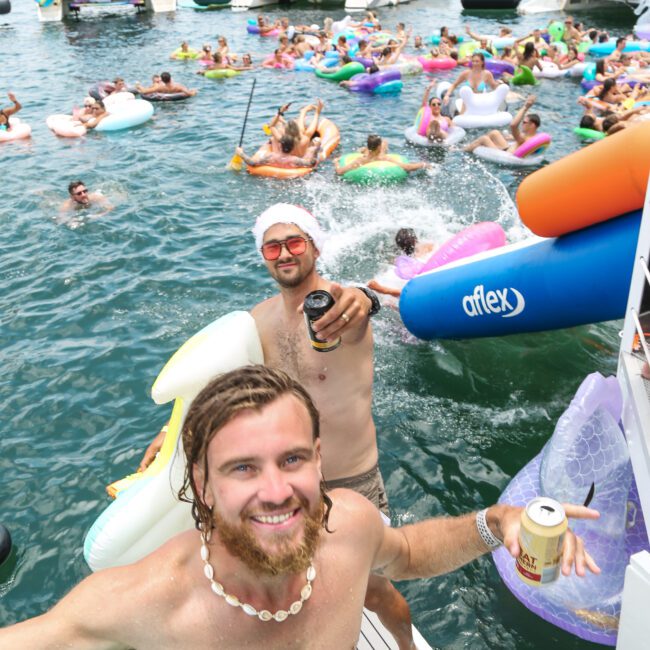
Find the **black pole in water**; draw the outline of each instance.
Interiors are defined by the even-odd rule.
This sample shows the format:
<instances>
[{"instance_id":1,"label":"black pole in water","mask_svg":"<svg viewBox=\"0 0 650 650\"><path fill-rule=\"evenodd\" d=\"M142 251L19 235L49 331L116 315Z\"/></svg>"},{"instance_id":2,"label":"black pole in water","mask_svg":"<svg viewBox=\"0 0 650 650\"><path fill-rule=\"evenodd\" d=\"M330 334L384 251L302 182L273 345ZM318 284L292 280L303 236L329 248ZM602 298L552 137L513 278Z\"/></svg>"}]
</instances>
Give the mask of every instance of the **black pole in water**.
<instances>
[{"instance_id":1,"label":"black pole in water","mask_svg":"<svg viewBox=\"0 0 650 650\"><path fill-rule=\"evenodd\" d=\"M11 12L11 4L10 0L0 0L0 15L2 15L7 14Z\"/></svg>"}]
</instances>

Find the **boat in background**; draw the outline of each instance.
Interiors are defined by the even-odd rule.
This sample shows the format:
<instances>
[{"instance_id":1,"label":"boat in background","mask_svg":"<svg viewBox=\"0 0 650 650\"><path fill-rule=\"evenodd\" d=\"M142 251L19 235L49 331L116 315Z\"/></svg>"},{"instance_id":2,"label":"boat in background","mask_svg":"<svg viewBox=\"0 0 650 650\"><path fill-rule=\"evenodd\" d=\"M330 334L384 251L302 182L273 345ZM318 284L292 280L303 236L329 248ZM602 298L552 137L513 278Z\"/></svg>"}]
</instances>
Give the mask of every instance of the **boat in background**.
<instances>
[{"instance_id":1,"label":"boat in background","mask_svg":"<svg viewBox=\"0 0 650 650\"><path fill-rule=\"evenodd\" d=\"M176 0L57 0L36 0L39 20L41 22L59 22L71 15L78 19L81 13L88 11L97 12L116 11L120 12L133 10L140 11L151 11L155 13L176 11Z\"/></svg>"},{"instance_id":2,"label":"boat in background","mask_svg":"<svg viewBox=\"0 0 650 650\"><path fill-rule=\"evenodd\" d=\"M586 10L605 7L611 7L616 5L641 6L646 0L611 0L521 0L517 9L517 12L523 15L561 11L575 11Z\"/></svg>"}]
</instances>

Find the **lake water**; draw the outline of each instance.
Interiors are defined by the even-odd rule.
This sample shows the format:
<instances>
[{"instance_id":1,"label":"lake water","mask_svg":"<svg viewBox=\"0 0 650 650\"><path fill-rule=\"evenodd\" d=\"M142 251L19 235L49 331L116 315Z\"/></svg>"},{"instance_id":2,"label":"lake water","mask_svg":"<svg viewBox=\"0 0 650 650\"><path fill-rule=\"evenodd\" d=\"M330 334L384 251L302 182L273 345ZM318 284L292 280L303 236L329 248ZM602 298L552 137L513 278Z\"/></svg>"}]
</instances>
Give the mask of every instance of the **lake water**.
<instances>
[{"instance_id":1,"label":"lake water","mask_svg":"<svg viewBox=\"0 0 650 650\"><path fill-rule=\"evenodd\" d=\"M498 220L514 242L526 235L517 220L511 197L526 173L484 164L459 152L424 152L407 147L401 134L415 116L428 76L409 77L398 97L362 97L306 74L263 70L221 82L194 76L195 64L169 61L168 56L186 37L195 47L226 34L234 51L251 51L257 61L272 50L273 42L245 34L248 13L178 11L174 14L103 16L39 25L34 3L25 0L0 19L0 94L12 89L24 105L20 117L33 126L32 140L0 145L0 167L4 179L0 213L0 342L3 370L0 392L4 419L0 465L0 519L13 533L18 556L12 573L0 588L0 626L44 612L89 572L82 558L82 539L107 504L103 486L135 469L146 445L169 415L168 407L155 407L148 391L162 365L186 338L219 316L236 309L246 309L276 291L256 253L250 229L257 214L276 200L296 202L310 208L333 234L321 261L324 274L342 282L365 281L377 274L394 253L391 244L397 226L412 226L425 237L440 240L479 220ZM486 340L423 343L408 337L396 313L386 308L376 320L376 380L374 402L382 467L396 523L442 514L457 514L494 503L511 478L543 445L585 374L615 372L619 322L555 332ZM341 152L360 146L372 130L388 138L393 150L414 159L428 155L435 169L394 188L359 188L338 182L329 161L307 180L275 182L225 170L238 139L253 73L258 81L244 144L250 152L264 140L261 128L280 104L292 100L295 107L322 96L327 115L341 127ZM502 584L489 556L439 579L399 584L412 606L414 620L433 646L444 648L586 648L591 646L546 624L520 605ZM70 112L93 82L118 75L143 82L164 69L201 92L189 102L157 104L154 120L136 129L73 140L57 139L44 124L48 114ZM459 2L421 1L378 12L387 28L401 20L426 37L445 24L458 33L467 21L479 32L495 32L500 20L522 34L549 18L498 14L462 16ZM547 158L558 159L580 146L570 131L580 118L576 80L543 81L535 90L544 127L555 138ZM79 177L117 206L107 217L60 221L57 214L69 182ZM315 8L307 4L289 8L271 7L267 13L273 18L289 14L293 23L321 23L326 15L342 18L342 7ZM632 13L623 8L584 16L586 21L624 34L634 22Z\"/></svg>"}]
</instances>

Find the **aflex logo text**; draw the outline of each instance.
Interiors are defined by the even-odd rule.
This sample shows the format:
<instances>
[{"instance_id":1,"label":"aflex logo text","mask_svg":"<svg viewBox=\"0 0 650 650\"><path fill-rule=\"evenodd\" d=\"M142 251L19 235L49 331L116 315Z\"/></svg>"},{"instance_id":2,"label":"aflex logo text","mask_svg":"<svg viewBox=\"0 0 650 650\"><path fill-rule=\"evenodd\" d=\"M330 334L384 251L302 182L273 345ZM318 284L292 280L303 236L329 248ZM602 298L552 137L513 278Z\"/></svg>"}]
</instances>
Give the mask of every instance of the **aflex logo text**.
<instances>
[{"instance_id":1,"label":"aflex logo text","mask_svg":"<svg viewBox=\"0 0 650 650\"><path fill-rule=\"evenodd\" d=\"M525 309L525 301L523 295L517 290L512 287L485 292L483 284L475 286L473 294L464 296L462 300L462 305L466 314L471 317L492 314L499 314L504 318L509 318L519 314ZM514 305L511 303L517 301Z\"/></svg>"}]
</instances>

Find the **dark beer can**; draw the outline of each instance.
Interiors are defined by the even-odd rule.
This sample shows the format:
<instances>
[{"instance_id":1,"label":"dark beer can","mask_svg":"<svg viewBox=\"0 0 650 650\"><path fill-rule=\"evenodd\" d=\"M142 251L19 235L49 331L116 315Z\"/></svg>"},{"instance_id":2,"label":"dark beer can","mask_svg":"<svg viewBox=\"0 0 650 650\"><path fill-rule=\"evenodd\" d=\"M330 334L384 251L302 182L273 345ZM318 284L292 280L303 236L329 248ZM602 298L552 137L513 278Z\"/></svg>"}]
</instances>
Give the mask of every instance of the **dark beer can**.
<instances>
[{"instance_id":1,"label":"dark beer can","mask_svg":"<svg viewBox=\"0 0 650 650\"><path fill-rule=\"evenodd\" d=\"M335 304L335 300L330 293L324 290L316 290L308 294L305 298L303 305L303 312L311 345L314 350L321 352L328 352L334 350L340 345L341 341L340 337L333 341L325 341L318 339L312 327L312 323L322 317Z\"/></svg>"}]
</instances>

